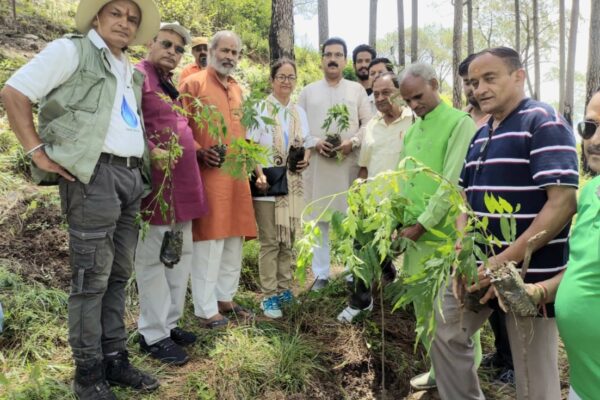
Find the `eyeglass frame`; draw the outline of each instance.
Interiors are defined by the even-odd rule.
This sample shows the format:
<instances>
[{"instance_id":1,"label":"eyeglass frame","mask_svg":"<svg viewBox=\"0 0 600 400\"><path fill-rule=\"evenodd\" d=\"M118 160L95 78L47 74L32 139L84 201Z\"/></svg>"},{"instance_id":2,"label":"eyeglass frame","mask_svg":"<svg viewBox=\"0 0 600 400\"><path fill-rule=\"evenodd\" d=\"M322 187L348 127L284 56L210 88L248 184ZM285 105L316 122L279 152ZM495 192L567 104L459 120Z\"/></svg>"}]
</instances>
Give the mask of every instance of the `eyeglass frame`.
<instances>
[{"instance_id":1,"label":"eyeglass frame","mask_svg":"<svg viewBox=\"0 0 600 400\"><path fill-rule=\"evenodd\" d=\"M176 53L182 55L185 53L185 48L182 46L180 46L171 41L167 39L157 41L165 51L173 47Z\"/></svg>"},{"instance_id":2,"label":"eyeglass frame","mask_svg":"<svg viewBox=\"0 0 600 400\"><path fill-rule=\"evenodd\" d=\"M597 131L600 126L600 122L596 121L597 120L585 119L587 120L580 121L577 125L577 131L582 138L582 139L587 140L591 139L596 133ZM585 134L585 127L587 124L591 124L595 126L593 133L590 135Z\"/></svg>"},{"instance_id":3,"label":"eyeglass frame","mask_svg":"<svg viewBox=\"0 0 600 400\"><path fill-rule=\"evenodd\" d=\"M288 81L291 83L295 83L297 79L297 76L295 75L288 75L278 74L274 76L273 80L278 82L281 83Z\"/></svg>"}]
</instances>

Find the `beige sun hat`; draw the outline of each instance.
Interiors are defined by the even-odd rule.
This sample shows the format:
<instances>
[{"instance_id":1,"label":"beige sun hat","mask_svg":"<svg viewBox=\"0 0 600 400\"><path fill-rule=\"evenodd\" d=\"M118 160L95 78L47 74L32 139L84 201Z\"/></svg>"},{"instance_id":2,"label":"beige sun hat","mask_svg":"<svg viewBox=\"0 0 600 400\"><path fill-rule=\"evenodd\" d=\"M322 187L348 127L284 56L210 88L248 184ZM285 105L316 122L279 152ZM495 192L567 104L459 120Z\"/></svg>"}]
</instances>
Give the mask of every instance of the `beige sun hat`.
<instances>
[{"instance_id":1,"label":"beige sun hat","mask_svg":"<svg viewBox=\"0 0 600 400\"><path fill-rule=\"evenodd\" d=\"M193 37L191 43L191 47L193 48L200 45L208 45L208 38L206 37Z\"/></svg>"},{"instance_id":2,"label":"beige sun hat","mask_svg":"<svg viewBox=\"0 0 600 400\"><path fill-rule=\"evenodd\" d=\"M129 45L141 45L146 43L154 38L159 30L160 24L160 15L157 7L153 0L131 0L138 6L141 12L141 22L138 28L136 36ZM97 13L101 10L103 6L114 0L80 0L75 17L76 28L81 32L85 34L92 28L92 22Z\"/></svg>"}]
</instances>

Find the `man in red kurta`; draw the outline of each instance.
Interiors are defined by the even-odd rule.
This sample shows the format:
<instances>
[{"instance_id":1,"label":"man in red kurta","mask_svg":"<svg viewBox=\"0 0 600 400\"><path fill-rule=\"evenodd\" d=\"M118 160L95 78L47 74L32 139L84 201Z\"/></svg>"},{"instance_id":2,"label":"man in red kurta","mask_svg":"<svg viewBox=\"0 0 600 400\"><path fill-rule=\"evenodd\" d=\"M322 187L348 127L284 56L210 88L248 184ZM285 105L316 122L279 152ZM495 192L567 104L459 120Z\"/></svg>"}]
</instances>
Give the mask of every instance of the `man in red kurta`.
<instances>
[{"instance_id":1,"label":"man in red kurta","mask_svg":"<svg viewBox=\"0 0 600 400\"><path fill-rule=\"evenodd\" d=\"M233 314L238 317L246 318L251 316L250 312L235 304L233 298L238 286L241 267L243 238L247 236L256 236L256 225L248 181L235 179L219 168L219 154L211 146L217 144L202 124L198 126L192 122L198 161L207 199L209 211L208 215L193 221L194 259L192 270L192 292L196 317L200 318L205 327L212 328L227 325L228 319L224 314ZM209 64L207 69L192 75L181 84L180 92L200 100L203 104L215 106L222 115L228 132L222 143L227 144L238 138L245 138L245 131L241 123L242 92L238 84L230 75L237 65L241 48L241 41L235 33L228 31L220 31L215 34L210 43L209 50ZM195 111L190 97L183 99L188 110Z\"/></svg>"}]
</instances>

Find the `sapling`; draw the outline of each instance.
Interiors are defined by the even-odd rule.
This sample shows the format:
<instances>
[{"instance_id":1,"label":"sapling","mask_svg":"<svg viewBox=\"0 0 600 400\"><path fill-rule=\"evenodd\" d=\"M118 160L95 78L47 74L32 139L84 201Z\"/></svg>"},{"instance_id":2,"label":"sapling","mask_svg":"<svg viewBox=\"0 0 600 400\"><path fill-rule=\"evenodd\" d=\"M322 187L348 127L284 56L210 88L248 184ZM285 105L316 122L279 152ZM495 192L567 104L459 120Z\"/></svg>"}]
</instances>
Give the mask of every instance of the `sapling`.
<instances>
[{"instance_id":1,"label":"sapling","mask_svg":"<svg viewBox=\"0 0 600 400\"><path fill-rule=\"evenodd\" d=\"M319 199L308 205L303 214L307 214L315 203L322 205L324 200L331 204L336 197L346 194L348 205L346 214L327 211L328 205L314 220L304 221L304 237L297 242L298 258L296 275L301 280L305 278L306 269L311 263L313 246L320 242L320 232L317 221L328 221L337 239L336 245L332 248L335 256L342 259L352 274L369 286L381 279L381 264L386 260L393 259L410 246L416 246L413 242L403 237L394 238L394 233L403 226L409 226L416 223L415 217L404 211L412 204L403 189L407 182L418 175L430 178L438 183L448 204L448 212L443 222L444 230L431 229L427 231L436 237L436 249L428 260L423 260L424 269L412 275L402 270L398 279L386 289L393 299L394 310L415 303L428 312L421 315L417 321L417 344L423 335L432 337L435 329L434 309L441 310L441 300L437 297L440 290L444 288L453 272L470 280L477 281L477 261L487 262L486 253L478 246L489 247L499 241L486 231L487 219L480 221L466 205L456 185L448 181L444 177L412 158L402 160L398 170L385 172L360 183L356 182L346 191ZM464 211L468 216L466 232L456 232L452 227L457 216ZM458 252L454 249L457 237L463 239L463 249Z\"/></svg>"},{"instance_id":2,"label":"sapling","mask_svg":"<svg viewBox=\"0 0 600 400\"><path fill-rule=\"evenodd\" d=\"M185 93L181 97L190 99L190 109L178 108L182 114L192 119L197 126L207 132L210 137L217 143L209 147L218 153L220 161L218 167L235 179L247 179L250 173L255 169L256 165L266 163L268 155L268 150L256 143L248 141L244 138L237 138L229 140L229 144L225 143L228 138L228 129L222 113L213 105L203 103L201 99L193 97ZM253 127L256 122L254 108L258 103L256 96L250 96L243 101L241 109L234 110L234 116L240 119L241 124L247 129ZM266 124L274 124L273 120L265 116L258 116Z\"/></svg>"},{"instance_id":3,"label":"sapling","mask_svg":"<svg viewBox=\"0 0 600 400\"><path fill-rule=\"evenodd\" d=\"M327 110L327 115L321 127L325 132L325 141L331 144L335 148L340 146L342 142L341 137L341 133L345 131L349 128L349 112L346 104L340 103L334 105ZM331 151L324 154L330 158L339 157L339 152L335 152ZM335 123L337 130L333 132L330 132L331 126Z\"/></svg>"},{"instance_id":4,"label":"sapling","mask_svg":"<svg viewBox=\"0 0 600 400\"><path fill-rule=\"evenodd\" d=\"M174 189L173 176L173 169L176 162L183 155L183 149L179 143L179 136L169 128L160 133L152 134L156 137L158 144L155 146L166 151L160 156L162 163L163 180L155 187L155 195L149 202L145 210L140 211L136 216L136 221L141 229L142 240L144 238L149 227L149 220L158 209L163 219L170 221L171 229L170 231L165 232L161 246L160 253L160 259L166 267L171 268L179 262L182 253L183 237L182 230L176 229L176 225L175 209L173 201L173 193ZM168 201L165 199L167 190L169 194Z\"/></svg>"}]
</instances>

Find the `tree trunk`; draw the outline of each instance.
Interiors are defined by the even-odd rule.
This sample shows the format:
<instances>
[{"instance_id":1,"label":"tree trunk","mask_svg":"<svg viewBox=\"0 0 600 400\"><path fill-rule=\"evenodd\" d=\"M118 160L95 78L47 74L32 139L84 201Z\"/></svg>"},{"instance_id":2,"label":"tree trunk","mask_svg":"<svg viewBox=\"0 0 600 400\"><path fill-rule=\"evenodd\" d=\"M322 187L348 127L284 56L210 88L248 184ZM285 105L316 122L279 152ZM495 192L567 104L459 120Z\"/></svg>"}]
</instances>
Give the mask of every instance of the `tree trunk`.
<instances>
[{"instance_id":1,"label":"tree trunk","mask_svg":"<svg viewBox=\"0 0 600 400\"><path fill-rule=\"evenodd\" d=\"M418 61L418 0L412 0L412 5L411 36L411 63L414 63Z\"/></svg>"},{"instance_id":2,"label":"tree trunk","mask_svg":"<svg viewBox=\"0 0 600 400\"><path fill-rule=\"evenodd\" d=\"M574 84L575 62L577 37L579 14L579 0L573 0L572 4L570 20L569 35L568 52L566 65L565 88L565 95L563 109L563 114L566 120L572 125L574 98Z\"/></svg>"},{"instance_id":3,"label":"tree trunk","mask_svg":"<svg viewBox=\"0 0 600 400\"><path fill-rule=\"evenodd\" d=\"M11 0L11 8L12 14L13 24L16 28L17 25L17 21L16 6L16 0Z\"/></svg>"},{"instance_id":4,"label":"tree trunk","mask_svg":"<svg viewBox=\"0 0 600 400\"><path fill-rule=\"evenodd\" d=\"M269 34L270 60L272 62L284 56L293 60L295 58L294 53L294 29L293 6L293 0L272 0L272 12L270 29Z\"/></svg>"},{"instance_id":5,"label":"tree trunk","mask_svg":"<svg viewBox=\"0 0 600 400\"><path fill-rule=\"evenodd\" d=\"M565 24L566 19L565 12L565 5L564 0L559 0L559 112L564 114L564 106L565 84L565 58L566 54L565 49L565 31L566 33Z\"/></svg>"},{"instance_id":6,"label":"tree trunk","mask_svg":"<svg viewBox=\"0 0 600 400\"><path fill-rule=\"evenodd\" d=\"M453 68L453 106L456 108L460 108L462 103L462 87L461 83L462 81L458 71L458 68L461 61L462 37L463 13L463 5L462 0L454 0L454 18L453 41L453 58L452 62Z\"/></svg>"},{"instance_id":7,"label":"tree trunk","mask_svg":"<svg viewBox=\"0 0 600 400\"><path fill-rule=\"evenodd\" d=\"M587 72L586 97L585 105L587 105L594 92L597 90L600 85L600 2L596 1L591 1L591 8L590 24L589 39L588 62Z\"/></svg>"},{"instance_id":8,"label":"tree trunk","mask_svg":"<svg viewBox=\"0 0 600 400\"><path fill-rule=\"evenodd\" d=\"M376 49L376 43L377 21L377 0L370 0L369 17L369 45L375 49Z\"/></svg>"},{"instance_id":9,"label":"tree trunk","mask_svg":"<svg viewBox=\"0 0 600 400\"><path fill-rule=\"evenodd\" d=\"M473 54L474 52L473 26L473 7L472 0L466 0L467 10L467 55Z\"/></svg>"},{"instance_id":10,"label":"tree trunk","mask_svg":"<svg viewBox=\"0 0 600 400\"><path fill-rule=\"evenodd\" d=\"M531 46L531 35L530 22L529 18L526 18L525 21L526 43L524 49L524 56L522 57L524 69L526 70L526 80L528 89L531 97L533 97L534 90L532 86L531 79L531 75L529 71L529 50Z\"/></svg>"},{"instance_id":11,"label":"tree trunk","mask_svg":"<svg viewBox=\"0 0 600 400\"><path fill-rule=\"evenodd\" d=\"M533 37L534 59L534 73L535 77L534 84L534 92L532 97L538 101L541 97L540 86L541 86L539 45L539 21L538 0L532 0L533 14Z\"/></svg>"},{"instance_id":12,"label":"tree trunk","mask_svg":"<svg viewBox=\"0 0 600 400\"><path fill-rule=\"evenodd\" d=\"M405 42L404 19L404 7L403 0L397 0L397 8L398 30L398 63L401 67L405 67Z\"/></svg>"},{"instance_id":13,"label":"tree trunk","mask_svg":"<svg viewBox=\"0 0 600 400\"><path fill-rule=\"evenodd\" d=\"M515 22L515 49L519 55L521 50L520 45L520 17L519 0L515 0L514 4Z\"/></svg>"},{"instance_id":14,"label":"tree trunk","mask_svg":"<svg viewBox=\"0 0 600 400\"><path fill-rule=\"evenodd\" d=\"M324 42L329 38L328 11L328 0L318 0L318 12L319 34L319 47L321 47Z\"/></svg>"}]
</instances>

